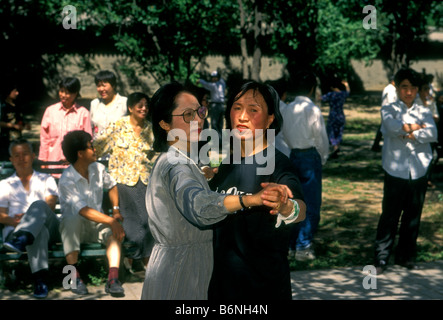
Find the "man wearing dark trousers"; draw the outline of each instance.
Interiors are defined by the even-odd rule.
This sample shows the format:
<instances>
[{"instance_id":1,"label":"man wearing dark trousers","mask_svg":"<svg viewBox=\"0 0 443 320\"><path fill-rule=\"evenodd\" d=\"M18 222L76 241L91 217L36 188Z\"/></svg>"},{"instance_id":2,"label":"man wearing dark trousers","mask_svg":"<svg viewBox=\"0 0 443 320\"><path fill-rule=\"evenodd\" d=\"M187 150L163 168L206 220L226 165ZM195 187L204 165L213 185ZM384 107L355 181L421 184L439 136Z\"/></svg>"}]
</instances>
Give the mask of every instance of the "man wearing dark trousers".
<instances>
[{"instance_id":1,"label":"man wearing dark trousers","mask_svg":"<svg viewBox=\"0 0 443 320\"><path fill-rule=\"evenodd\" d=\"M395 81L398 97L397 101L382 107L381 111L382 125L381 129L385 140L382 152L382 165L385 172L382 211L378 225L375 246L375 263L377 274L381 274L386 269L394 243L400 217L399 239L395 254L395 263L411 269L415 268L416 244L423 205L427 188L427 171L432 159L431 143L437 141L437 131L430 110L415 101L420 81L418 73L411 69L401 69L395 76Z\"/></svg>"}]
</instances>

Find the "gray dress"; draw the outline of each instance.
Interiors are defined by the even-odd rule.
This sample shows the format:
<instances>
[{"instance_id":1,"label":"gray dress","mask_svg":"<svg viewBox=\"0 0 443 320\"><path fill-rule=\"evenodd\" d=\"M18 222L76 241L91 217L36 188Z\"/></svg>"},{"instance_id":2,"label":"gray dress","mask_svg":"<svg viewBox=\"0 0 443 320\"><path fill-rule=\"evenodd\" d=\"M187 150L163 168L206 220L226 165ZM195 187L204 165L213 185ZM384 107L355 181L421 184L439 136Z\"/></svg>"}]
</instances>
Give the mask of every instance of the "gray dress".
<instances>
[{"instance_id":1,"label":"gray dress","mask_svg":"<svg viewBox=\"0 0 443 320\"><path fill-rule=\"evenodd\" d=\"M168 157L168 153L163 153L158 157L151 174L146 195L146 203L149 219L149 225L155 241L146 273L141 299L180 300L207 299L207 292L213 268L213 231L209 226L224 219L229 213L222 203L226 195L211 191L204 176L195 164L184 157L180 155L180 163L175 164ZM177 155L172 146L168 152Z\"/></svg>"}]
</instances>

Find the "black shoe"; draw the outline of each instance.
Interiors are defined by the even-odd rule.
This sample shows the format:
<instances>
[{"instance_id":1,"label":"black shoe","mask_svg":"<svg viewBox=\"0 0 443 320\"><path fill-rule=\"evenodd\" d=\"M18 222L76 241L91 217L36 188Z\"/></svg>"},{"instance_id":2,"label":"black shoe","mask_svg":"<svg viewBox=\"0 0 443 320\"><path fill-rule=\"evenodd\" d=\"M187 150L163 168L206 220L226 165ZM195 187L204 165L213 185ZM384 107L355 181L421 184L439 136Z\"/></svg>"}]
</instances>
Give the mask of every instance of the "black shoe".
<instances>
[{"instance_id":1,"label":"black shoe","mask_svg":"<svg viewBox=\"0 0 443 320\"><path fill-rule=\"evenodd\" d=\"M85 284L82 279L77 277L76 282L76 288L71 288L71 291L76 294L81 295L86 295L89 293L87 288Z\"/></svg>"},{"instance_id":2,"label":"black shoe","mask_svg":"<svg viewBox=\"0 0 443 320\"><path fill-rule=\"evenodd\" d=\"M375 264L376 270L376 275L381 275L387 268L387 262L384 260L380 260Z\"/></svg>"},{"instance_id":3,"label":"black shoe","mask_svg":"<svg viewBox=\"0 0 443 320\"><path fill-rule=\"evenodd\" d=\"M117 278L113 278L113 279L108 280L105 287L105 292L111 294L111 296L116 297L123 297L124 295L124 290L120 282Z\"/></svg>"},{"instance_id":4,"label":"black shoe","mask_svg":"<svg viewBox=\"0 0 443 320\"><path fill-rule=\"evenodd\" d=\"M35 282L33 297L40 299L46 298L48 295L48 288L46 284L43 281L39 280Z\"/></svg>"},{"instance_id":5,"label":"black shoe","mask_svg":"<svg viewBox=\"0 0 443 320\"><path fill-rule=\"evenodd\" d=\"M30 237L31 239L30 233L21 231L17 231L19 232L13 234L11 241L4 242L4 247L9 250L12 251L16 252L20 254L23 254L23 252L26 252L26 246L30 244L31 244L31 242Z\"/></svg>"}]
</instances>

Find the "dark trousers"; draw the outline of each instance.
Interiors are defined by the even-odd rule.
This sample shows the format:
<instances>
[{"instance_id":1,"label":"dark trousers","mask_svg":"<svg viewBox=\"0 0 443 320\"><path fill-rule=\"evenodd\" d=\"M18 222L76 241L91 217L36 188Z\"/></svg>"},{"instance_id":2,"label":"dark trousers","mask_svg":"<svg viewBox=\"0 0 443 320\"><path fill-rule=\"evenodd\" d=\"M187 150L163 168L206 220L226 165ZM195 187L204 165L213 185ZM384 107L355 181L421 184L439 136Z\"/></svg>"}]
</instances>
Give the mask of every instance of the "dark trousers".
<instances>
[{"instance_id":1,"label":"dark trousers","mask_svg":"<svg viewBox=\"0 0 443 320\"><path fill-rule=\"evenodd\" d=\"M321 158L316 149L313 146L312 148L303 150L296 149L292 149L290 155L290 159L296 171L300 181L304 196L304 201L306 205L306 216L305 220L299 223L291 225L290 248L292 250L296 249L301 250L308 248L311 246L314 235L318 227L320 219L320 213L322 197L322 167Z\"/></svg>"},{"instance_id":2,"label":"dark trousers","mask_svg":"<svg viewBox=\"0 0 443 320\"><path fill-rule=\"evenodd\" d=\"M225 109L223 103L219 103L213 102L210 105L209 111L209 115L211 119L211 128L216 130L219 134L219 139L221 139L222 135L223 124L224 118Z\"/></svg>"},{"instance_id":3,"label":"dark trousers","mask_svg":"<svg viewBox=\"0 0 443 320\"><path fill-rule=\"evenodd\" d=\"M427 188L427 176L414 180L409 180L397 178L390 175L385 172L384 185L384 194L382 204L382 213L379 220L377 231L375 247L375 256L376 262L382 260L388 261L392 250L397 232L399 220L400 221L398 245L395 252L395 262L399 264L415 260L416 252L416 242L419 230L420 221Z\"/></svg>"}]
</instances>

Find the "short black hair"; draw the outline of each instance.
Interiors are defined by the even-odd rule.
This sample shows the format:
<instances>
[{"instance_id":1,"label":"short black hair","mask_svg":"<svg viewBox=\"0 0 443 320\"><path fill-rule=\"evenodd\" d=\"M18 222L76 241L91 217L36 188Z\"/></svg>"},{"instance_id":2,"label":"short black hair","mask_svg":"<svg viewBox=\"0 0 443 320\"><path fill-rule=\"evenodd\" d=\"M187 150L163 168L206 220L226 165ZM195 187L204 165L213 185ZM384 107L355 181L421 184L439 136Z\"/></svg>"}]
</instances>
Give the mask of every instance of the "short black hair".
<instances>
[{"instance_id":1,"label":"short black hair","mask_svg":"<svg viewBox=\"0 0 443 320\"><path fill-rule=\"evenodd\" d=\"M265 84L272 86L277 92L280 98L282 98L285 93L287 93L289 85L288 86L288 82L285 78L281 78L277 80L273 80L265 82Z\"/></svg>"},{"instance_id":2,"label":"short black hair","mask_svg":"<svg viewBox=\"0 0 443 320\"><path fill-rule=\"evenodd\" d=\"M305 71L299 71L295 76L293 82L294 90L294 94L298 95L302 95L306 96L310 93L311 89L316 89L317 85L317 80L316 76L313 72Z\"/></svg>"},{"instance_id":3,"label":"short black hair","mask_svg":"<svg viewBox=\"0 0 443 320\"><path fill-rule=\"evenodd\" d=\"M421 82L419 74L414 70L410 68L404 68L402 69L401 69L396 73L394 77L395 85L398 87L402 81L406 80L405 79L409 80L409 81L413 86L420 87Z\"/></svg>"},{"instance_id":4,"label":"short black hair","mask_svg":"<svg viewBox=\"0 0 443 320\"><path fill-rule=\"evenodd\" d=\"M127 98L127 110L129 115L129 108L132 108L144 98L147 101L148 105L148 118L150 118L150 114L149 107L150 101L149 97L145 94L141 92L136 92L129 94Z\"/></svg>"},{"instance_id":5,"label":"short black hair","mask_svg":"<svg viewBox=\"0 0 443 320\"><path fill-rule=\"evenodd\" d=\"M75 77L66 77L60 81L59 84L59 89L65 88L63 89L65 89L70 93L79 95L81 87L80 81Z\"/></svg>"},{"instance_id":6,"label":"short black hair","mask_svg":"<svg viewBox=\"0 0 443 320\"><path fill-rule=\"evenodd\" d=\"M76 131L71 131L66 134L63 139L62 143L62 147L63 153L66 159L73 165L78 159L78 151L84 150L88 148L88 143L92 141L92 136L88 132L81 130L74 130Z\"/></svg>"},{"instance_id":7,"label":"short black hair","mask_svg":"<svg viewBox=\"0 0 443 320\"><path fill-rule=\"evenodd\" d=\"M283 119L280 112L280 98L276 90L272 86L254 81L249 81L242 85L240 89L238 94L231 96L228 101L225 114L225 118L228 129L232 129L231 124L230 113L234 102L241 98L247 91L252 90L254 91L254 95L258 91L263 97L267 105L268 111L268 115L274 115L274 120L271 124L269 129L275 129L275 136L278 134L283 125Z\"/></svg>"},{"instance_id":8,"label":"short black hair","mask_svg":"<svg viewBox=\"0 0 443 320\"><path fill-rule=\"evenodd\" d=\"M167 132L159 125L162 120L167 123L172 123L172 112L177 107L176 98L182 93L188 93L196 96L183 85L178 82L174 81L164 85L157 90L152 97L150 106L153 132L154 137L153 148L156 152L165 152L170 148L167 139Z\"/></svg>"},{"instance_id":9,"label":"short black hair","mask_svg":"<svg viewBox=\"0 0 443 320\"><path fill-rule=\"evenodd\" d=\"M96 74L94 80L97 87L100 82L107 82L114 88L116 88L117 83L117 79L115 74L111 71L107 70L104 70L100 71Z\"/></svg>"},{"instance_id":10,"label":"short black hair","mask_svg":"<svg viewBox=\"0 0 443 320\"><path fill-rule=\"evenodd\" d=\"M9 83L1 84L0 89L0 99L3 101L7 99L11 92L15 89L19 90L18 89L18 86L16 82L7 82Z\"/></svg>"}]
</instances>

